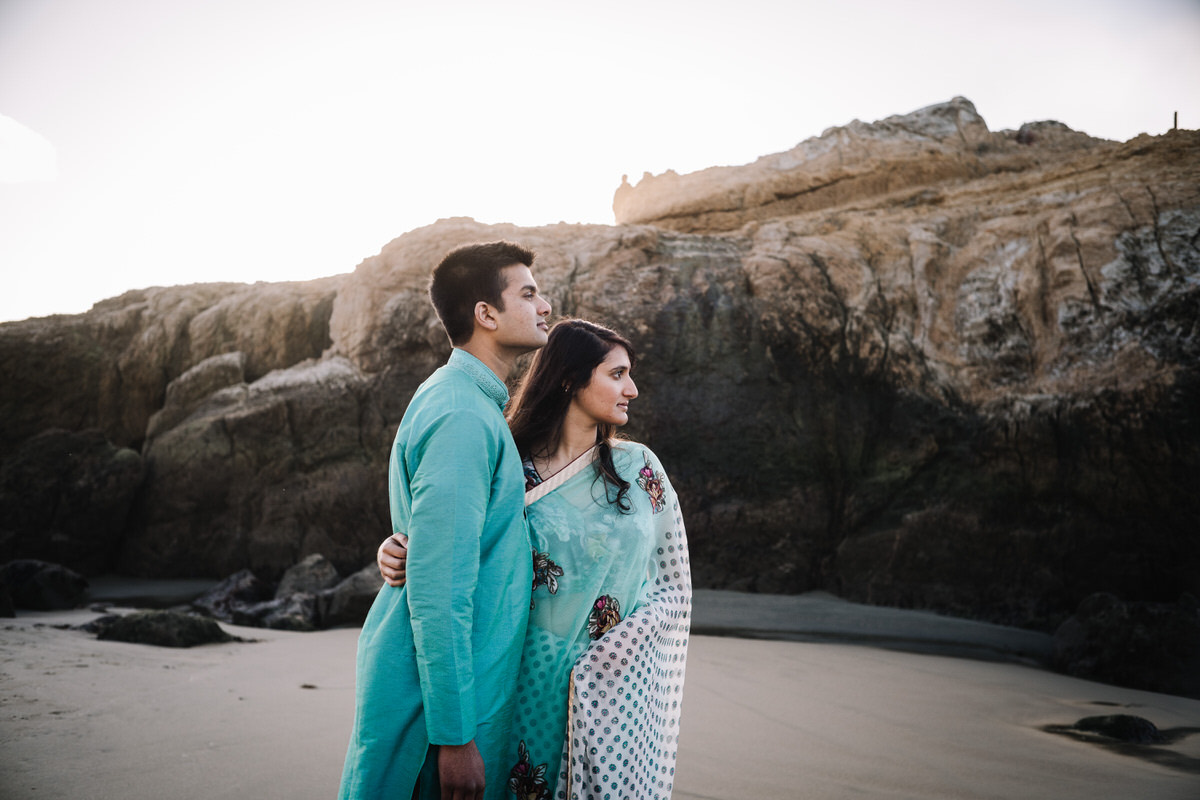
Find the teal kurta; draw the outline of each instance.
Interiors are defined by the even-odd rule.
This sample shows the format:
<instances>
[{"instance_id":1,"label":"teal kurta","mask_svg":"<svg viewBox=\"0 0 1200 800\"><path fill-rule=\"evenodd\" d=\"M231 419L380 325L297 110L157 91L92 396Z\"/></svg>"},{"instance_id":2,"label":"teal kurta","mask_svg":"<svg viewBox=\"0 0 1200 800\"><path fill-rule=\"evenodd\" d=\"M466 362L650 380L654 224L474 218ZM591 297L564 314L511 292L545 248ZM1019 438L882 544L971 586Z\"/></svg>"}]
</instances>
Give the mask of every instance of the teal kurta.
<instances>
[{"instance_id":1,"label":"teal kurta","mask_svg":"<svg viewBox=\"0 0 1200 800\"><path fill-rule=\"evenodd\" d=\"M393 530L408 535L407 585L381 588L363 627L358 646L355 717L339 797L409 800L431 744L462 744L474 739L485 762L488 800L504 798L509 767L505 754L532 586L531 547L523 513L524 481L522 466L502 411L509 397L506 387L481 361L456 348L447 363L421 385L407 408L394 442L388 471Z\"/></svg>"}]
</instances>

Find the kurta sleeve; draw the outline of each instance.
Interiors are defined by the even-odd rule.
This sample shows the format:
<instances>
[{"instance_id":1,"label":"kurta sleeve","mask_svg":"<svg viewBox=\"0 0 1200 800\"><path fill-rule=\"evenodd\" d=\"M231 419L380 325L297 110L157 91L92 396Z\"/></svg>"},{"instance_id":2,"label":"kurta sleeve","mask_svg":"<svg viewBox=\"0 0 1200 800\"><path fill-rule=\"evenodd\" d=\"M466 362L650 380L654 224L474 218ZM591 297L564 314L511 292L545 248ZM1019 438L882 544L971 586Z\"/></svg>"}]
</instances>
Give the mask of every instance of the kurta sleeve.
<instances>
[{"instance_id":1,"label":"kurta sleeve","mask_svg":"<svg viewBox=\"0 0 1200 800\"><path fill-rule=\"evenodd\" d=\"M408 601L428 735L431 744L463 744L474 739L477 723L472 646L473 600L480 569L480 539L485 521L491 482L498 456L495 426L474 414L460 410L437 419L412 446L412 453L392 455L418 467L407 477L411 494L407 570Z\"/></svg>"},{"instance_id":2,"label":"kurta sleeve","mask_svg":"<svg viewBox=\"0 0 1200 800\"><path fill-rule=\"evenodd\" d=\"M589 645L572 669L569 727L562 766L567 785L559 797L572 798L634 796L648 800L669 800L673 786L691 609L691 579L685 530L678 499L655 455L643 447L638 454L640 486L652 502L640 504L639 513L650 514L655 540L644 593L638 608Z\"/></svg>"}]
</instances>

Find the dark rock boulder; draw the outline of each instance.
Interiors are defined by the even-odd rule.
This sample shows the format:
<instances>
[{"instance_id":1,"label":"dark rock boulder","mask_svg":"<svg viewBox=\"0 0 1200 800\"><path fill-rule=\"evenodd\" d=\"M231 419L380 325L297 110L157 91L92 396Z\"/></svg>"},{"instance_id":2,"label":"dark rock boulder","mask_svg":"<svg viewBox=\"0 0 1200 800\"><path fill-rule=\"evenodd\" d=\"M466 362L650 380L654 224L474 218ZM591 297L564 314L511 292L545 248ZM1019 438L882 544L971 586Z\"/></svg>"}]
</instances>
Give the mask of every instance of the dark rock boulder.
<instances>
[{"instance_id":1,"label":"dark rock boulder","mask_svg":"<svg viewBox=\"0 0 1200 800\"><path fill-rule=\"evenodd\" d=\"M233 604L230 619L235 624L300 631L309 631L349 625L362 625L383 583L376 564L370 564L329 588L315 591L277 591L275 599L254 603Z\"/></svg>"},{"instance_id":2,"label":"dark rock boulder","mask_svg":"<svg viewBox=\"0 0 1200 800\"><path fill-rule=\"evenodd\" d=\"M253 604L235 606L232 610L231 623L244 626L308 632L318 629L319 623L317 597L308 593L293 593L282 597Z\"/></svg>"},{"instance_id":3,"label":"dark rock boulder","mask_svg":"<svg viewBox=\"0 0 1200 800\"><path fill-rule=\"evenodd\" d=\"M321 627L326 628L347 625L362 625L376 597L384 583L376 564L373 563L351 575L334 587L323 592L318 597Z\"/></svg>"},{"instance_id":4,"label":"dark rock boulder","mask_svg":"<svg viewBox=\"0 0 1200 800\"><path fill-rule=\"evenodd\" d=\"M1116 741L1140 744L1155 744L1164 742L1166 739L1152 722L1139 716L1120 714L1088 717L1075 722L1074 729L1082 732L1098 734Z\"/></svg>"},{"instance_id":5,"label":"dark rock boulder","mask_svg":"<svg viewBox=\"0 0 1200 800\"><path fill-rule=\"evenodd\" d=\"M270 585L258 579L251 570L246 569L229 576L210 590L194 600L191 605L196 610L206 615L222 621L233 622L235 615L239 609L261 603L271 599L272 594Z\"/></svg>"},{"instance_id":6,"label":"dark rock boulder","mask_svg":"<svg viewBox=\"0 0 1200 800\"><path fill-rule=\"evenodd\" d=\"M83 576L61 565L29 559L22 559L9 562L0 567L0 596L6 596L12 608L31 610L60 610L76 608L84 601L89 584Z\"/></svg>"},{"instance_id":7,"label":"dark rock boulder","mask_svg":"<svg viewBox=\"0 0 1200 800\"><path fill-rule=\"evenodd\" d=\"M1098 593L1084 599L1075 614L1064 622L1055 633L1054 662L1056 669L1075 676L1143 690L1200 698L1200 602L1188 594L1174 604L1123 601L1111 594Z\"/></svg>"},{"instance_id":8,"label":"dark rock boulder","mask_svg":"<svg viewBox=\"0 0 1200 800\"><path fill-rule=\"evenodd\" d=\"M315 595L338 584L342 578L332 563L321 554L313 554L287 570L280 581L275 593L275 598L280 599L296 594L306 594Z\"/></svg>"},{"instance_id":9,"label":"dark rock boulder","mask_svg":"<svg viewBox=\"0 0 1200 800\"><path fill-rule=\"evenodd\" d=\"M191 647L204 644L229 642L238 640L223 630L214 620L173 611L153 610L136 612L123 616L115 616L99 626L97 638L101 639L169 647Z\"/></svg>"},{"instance_id":10,"label":"dark rock boulder","mask_svg":"<svg viewBox=\"0 0 1200 800\"><path fill-rule=\"evenodd\" d=\"M319 554L313 554L288 570L274 592L270 592L270 584L257 578L250 570L244 570L229 577L193 603L193 608L206 615L237 625L299 631L312 631L336 626L362 624L383 582L376 565L372 563L342 581L330 562Z\"/></svg>"}]
</instances>

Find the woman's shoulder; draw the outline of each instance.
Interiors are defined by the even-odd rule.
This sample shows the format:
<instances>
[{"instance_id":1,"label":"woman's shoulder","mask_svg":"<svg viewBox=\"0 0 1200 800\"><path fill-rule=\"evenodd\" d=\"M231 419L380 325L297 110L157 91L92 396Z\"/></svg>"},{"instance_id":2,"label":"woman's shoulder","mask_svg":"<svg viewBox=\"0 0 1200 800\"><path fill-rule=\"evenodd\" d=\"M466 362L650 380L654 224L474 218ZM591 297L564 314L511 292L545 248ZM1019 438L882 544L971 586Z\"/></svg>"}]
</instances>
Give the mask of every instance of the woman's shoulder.
<instances>
[{"instance_id":1,"label":"woman's shoulder","mask_svg":"<svg viewBox=\"0 0 1200 800\"><path fill-rule=\"evenodd\" d=\"M661 462L652 450L644 444L632 440L622 439L612 440L612 448L614 455L614 462L622 472L629 468L636 472L648 463L661 470Z\"/></svg>"},{"instance_id":2,"label":"woman's shoulder","mask_svg":"<svg viewBox=\"0 0 1200 800\"><path fill-rule=\"evenodd\" d=\"M653 455L649 448L644 444L633 440L620 438L615 438L610 440L611 445L614 452L628 453L632 454L649 453Z\"/></svg>"}]
</instances>

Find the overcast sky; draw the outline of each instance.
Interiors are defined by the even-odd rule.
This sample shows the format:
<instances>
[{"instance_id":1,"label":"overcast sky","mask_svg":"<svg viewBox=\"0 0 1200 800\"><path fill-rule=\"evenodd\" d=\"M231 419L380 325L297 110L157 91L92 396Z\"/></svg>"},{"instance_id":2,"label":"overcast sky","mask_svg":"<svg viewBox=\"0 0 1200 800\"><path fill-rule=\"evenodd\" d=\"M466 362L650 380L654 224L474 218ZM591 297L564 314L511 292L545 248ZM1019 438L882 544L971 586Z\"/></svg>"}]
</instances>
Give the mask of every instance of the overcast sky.
<instances>
[{"instance_id":1,"label":"overcast sky","mask_svg":"<svg viewBox=\"0 0 1200 800\"><path fill-rule=\"evenodd\" d=\"M533 226L561 221L612 224L611 198L622 177L747 163L856 118L871 121L962 96L972 100L993 131L1051 118L1092 135L1119 140L1169 130L1175 110L1181 127L1200 128L1200 0L993 0L989 2L838 0L834 2L608 0L604 3L317 0L0 0L0 320L85 311L96 301L133 288L207 281L301 280L347 272L398 235L450 215Z\"/></svg>"}]
</instances>

